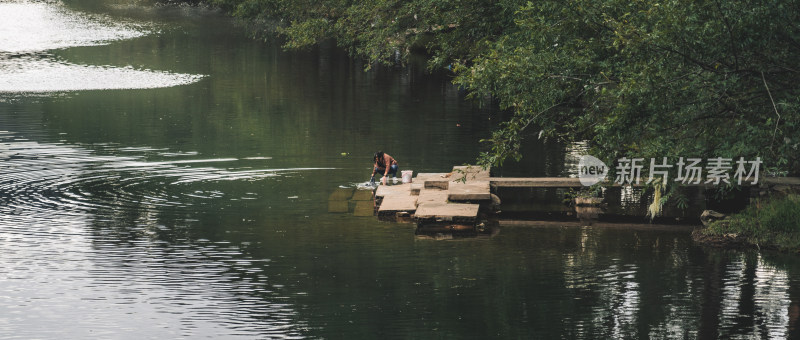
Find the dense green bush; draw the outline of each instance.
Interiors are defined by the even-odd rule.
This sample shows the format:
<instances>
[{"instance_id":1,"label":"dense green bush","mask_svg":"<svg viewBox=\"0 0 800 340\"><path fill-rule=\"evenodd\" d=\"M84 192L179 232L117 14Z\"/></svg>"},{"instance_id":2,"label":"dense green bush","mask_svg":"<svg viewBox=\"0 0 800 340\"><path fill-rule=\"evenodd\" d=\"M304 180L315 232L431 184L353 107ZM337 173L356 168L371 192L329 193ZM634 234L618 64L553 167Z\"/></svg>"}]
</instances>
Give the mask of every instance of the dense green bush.
<instances>
[{"instance_id":1,"label":"dense green bush","mask_svg":"<svg viewBox=\"0 0 800 340\"><path fill-rule=\"evenodd\" d=\"M800 195L791 195L784 198L758 201L740 213L735 215L728 219L714 222L703 232L708 235L721 236L728 234L736 234L743 237L750 243L764 247L776 247L780 249L795 252L800 251Z\"/></svg>"}]
</instances>

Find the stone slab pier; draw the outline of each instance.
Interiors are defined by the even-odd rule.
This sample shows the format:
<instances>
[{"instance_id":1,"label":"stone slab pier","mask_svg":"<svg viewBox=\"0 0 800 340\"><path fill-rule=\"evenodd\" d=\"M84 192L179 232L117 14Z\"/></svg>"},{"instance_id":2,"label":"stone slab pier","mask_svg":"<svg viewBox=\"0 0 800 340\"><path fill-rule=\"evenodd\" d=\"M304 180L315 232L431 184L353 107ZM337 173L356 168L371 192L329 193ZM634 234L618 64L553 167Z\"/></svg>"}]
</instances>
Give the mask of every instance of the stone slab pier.
<instances>
[{"instance_id":1,"label":"stone slab pier","mask_svg":"<svg viewBox=\"0 0 800 340\"><path fill-rule=\"evenodd\" d=\"M411 221L415 222L419 225L458 225L462 227L474 227L482 204L486 205L491 204L492 198L489 169L484 169L477 166L456 166L450 173L419 173L413 178L411 183L392 185L381 185L376 189L375 196L378 207L377 212L379 218L388 220Z\"/></svg>"},{"instance_id":2,"label":"stone slab pier","mask_svg":"<svg viewBox=\"0 0 800 340\"><path fill-rule=\"evenodd\" d=\"M450 173L417 173L410 183L381 185L374 191L375 207L379 219L404 222L416 222L418 227L429 226L441 229L454 230L474 230L480 214L499 204L499 199L493 192L500 188L554 188L577 189L584 187L578 178L548 177L519 178L501 177L490 177L490 169L484 169L479 166L455 166ZM751 195L762 196L768 191L787 192L800 192L800 178L787 177L781 178L760 178L758 184L746 183L742 185L752 187ZM598 202L590 202L576 201L576 206L595 206ZM709 188L713 185L703 183L686 185ZM612 187L621 185L608 181L603 186ZM338 208L333 201L330 206L330 211Z\"/></svg>"}]
</instances>

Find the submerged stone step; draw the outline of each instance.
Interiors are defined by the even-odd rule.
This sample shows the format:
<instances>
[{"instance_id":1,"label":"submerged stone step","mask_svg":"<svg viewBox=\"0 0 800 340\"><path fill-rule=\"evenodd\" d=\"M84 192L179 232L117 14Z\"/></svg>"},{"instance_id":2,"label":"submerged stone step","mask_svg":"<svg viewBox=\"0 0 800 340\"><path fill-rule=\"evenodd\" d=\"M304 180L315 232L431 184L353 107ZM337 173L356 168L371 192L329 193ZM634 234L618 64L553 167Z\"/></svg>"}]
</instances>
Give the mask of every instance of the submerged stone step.
<instances>
[{"instance_id":1,"label":"submerged stone step","mask_svg":"<svg viewBox=\"0 0 800 340\"><path fill-rule=\"evenodd\" d=\"M354 216L374 216L375 210L374 203L371 201L357 201L354 210Z\"/></svg>"},{"instance_id":2,"label":"submerged stone step","mask_svg":"<svg viewBox=\"0 0 800 340\"><path fill-rule=\"evenodd\" d=\"M373 191L371 190L356 190L351 199L355 201L372 201L373 199Z\"/></svg>"},{"instance_id":3,"label":"submerged stone step","mask_svg":"<svg viewBox=\"0 0 800 340\"><path fill-rule=\"evenodd\" d=\"M349 199L353 196L354 189L352 188L338 188L334 190L334 192L329 196L329 200L336 201L345 201Z\"/></svg>"},{"instance_id":4,"label":"submerged stone step","mask_svg":"<svg viewBox=\"0 0 800 340\"><path fill-rule=\"evenodd\" d=\"M335 213L345 213L349 212L349 206L348 201L329 200L328 203L328 212Z\"/></svg>"}]
</instances>

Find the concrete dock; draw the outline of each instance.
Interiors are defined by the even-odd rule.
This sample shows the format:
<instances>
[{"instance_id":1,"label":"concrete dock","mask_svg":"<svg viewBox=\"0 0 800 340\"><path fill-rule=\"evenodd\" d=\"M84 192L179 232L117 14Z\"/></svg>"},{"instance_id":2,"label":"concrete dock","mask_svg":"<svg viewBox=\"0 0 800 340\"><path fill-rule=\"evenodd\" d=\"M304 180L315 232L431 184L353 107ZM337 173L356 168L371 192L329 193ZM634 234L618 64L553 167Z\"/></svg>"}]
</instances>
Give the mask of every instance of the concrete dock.
<instances>
[{"instance_id":1,"label":"concrete dock","mask_svg":"<svg viewBox=\"0 0 800 340\"><path fill-rule=\"evenodd\" d=\"M447 173L417 173L411 183L379 185L374 194L376 211L379 218L384 220L416 222L418 227L429 226L451 230L463 230L475 227L480 214L499 204L499 199L495 194L499 188L546 188L579 189L584 187L578 178L549 177L527 178L490 177L490 171L477 166L457 166ZM760 195L763 190L784 191L800 191L800 178L767 178L761 178L755 190L751 190L752 195ZM333 196L328 209L332 211L346 209L340 203L336 203ZM603 186L619 188L619 184L608 181ZM701 183L692 186L708 188L712 186ZM750 182L742 185L754 187ZM340 193L338 199L348 194ZM581 206L581 202L576 202L576 206Z\"/></svg>"},{"instance_id":2,"label":"concrete dock","mask_svg":"<svg viewBox=\"0 0 800 340\"><path fill-rule=\"evenodd\" d=\"M511 187L546 188L579 188L583 187L579 178L547 177L517 178L511 177L491 177L490 182L492 188ZM777 185L796 186L800 186L800 178L794 177L763 177L759 179L758 186L772 186ZM709 184L702 182L697 184L682 184L683 186L692 187L704 187L711 188L718 184ZM609 180L602 184L607 187L620 186L620 185ZM642 179L639 184L633 184L633 186L645 186L646 179ZM742 183L743 186L752 186L752 180Z\"/></svg>"},{"instance_id":3,"label":"concrete dock","mask_svg":"<svg viewBox=\"0 0 800 340\"><path fill-rule=\"evenodd\" d=\"M489 170L474 166L456 166L450 173L421 173L412 179L412 183L392 185L380 185L375 192L379 218L403 220L410 219L420 224L449 224L474 225L477 220L481 204L488 204L492 202Z\"/></svg>"}]
</instances>

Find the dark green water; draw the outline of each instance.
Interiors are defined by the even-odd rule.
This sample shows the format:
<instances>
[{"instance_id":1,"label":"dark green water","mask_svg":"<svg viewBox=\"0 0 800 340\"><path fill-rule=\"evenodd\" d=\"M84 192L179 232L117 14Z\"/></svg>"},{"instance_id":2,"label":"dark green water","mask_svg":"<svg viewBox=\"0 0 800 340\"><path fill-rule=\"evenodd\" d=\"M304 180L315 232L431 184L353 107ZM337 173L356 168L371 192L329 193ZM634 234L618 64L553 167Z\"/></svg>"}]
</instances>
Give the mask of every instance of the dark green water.
<instances>
[{"instance_id":1,"label":"dark green water","mask_svg":"<svg viewBox=\"0 0 800 340\"><path fill-rule=\"evenodd\" d=\"M467 103L445 74L428 75L418 66L368 71L335 48L285 53L278 45L255 42L215 12L190 8L156 8L137 2L69 1L67 5L20 2L0 3L0 114L0 338L497 338L586 339L609 338L797 338L800 315L800 262L796 257L704 249L693 245L686 230L536 227L502 227L495 237L446 241L415 239L413 225L378 222L375 218L328 212L328 196L339 187L352 188L369 178L371 154L382 148L400 161L401 168L424 172L447 172L452 165L473 161L498 114ZM567 171L561 146L527 145L531 157L514 171L527 176L559 175Z\"/></svg>"}]
</instances>

